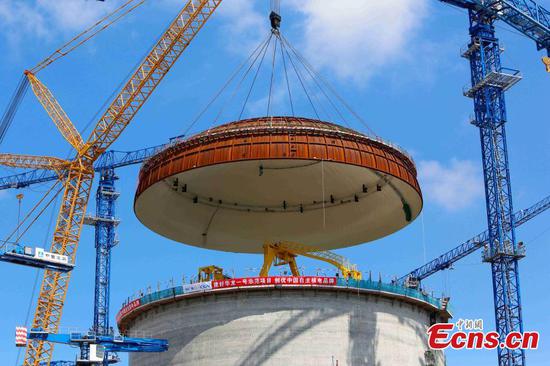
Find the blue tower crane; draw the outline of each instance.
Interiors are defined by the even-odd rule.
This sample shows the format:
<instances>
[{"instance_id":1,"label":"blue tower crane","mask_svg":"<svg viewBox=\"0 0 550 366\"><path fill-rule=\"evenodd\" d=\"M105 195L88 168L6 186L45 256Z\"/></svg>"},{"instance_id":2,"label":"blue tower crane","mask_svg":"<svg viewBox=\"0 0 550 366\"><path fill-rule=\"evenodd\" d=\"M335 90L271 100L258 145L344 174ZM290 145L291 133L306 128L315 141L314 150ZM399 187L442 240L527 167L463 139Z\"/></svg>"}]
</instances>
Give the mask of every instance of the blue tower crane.
<instances>
[{"instance_id":1,"label":"blue tower crane","mask_svg":"<svg viewBox=\"0 0 550 366\"><path fill-rule=\"evenodd\" d=\"M167 144L126 152L112 150L105 153L101 156L94 168L98 172L100 177L96 195L96 211L95 216L85 216L85 224L95 227L96 264L95 271L94 308L93 323L90 334L86 335L86 339L76 343L68 340L75 339L73 335L60 335L48 334L35 330L31 330L29 338L42 336L53 342L60 339L66 344L79 345L81 352L80 359L90 358L90 346L99 344L104 346L107 338L116 340L118 347L104 347L103 366L113 362L114 358L109 358L109 352L128 352L129 342L128 338L113 337L109 321L110 277L111 261L111 250L117 243L115 230L120 221L116 218L116 201L119 195L114 184L118 178L115 173L115 169L126 166L141 163L180 138L174 138ZM35 170L0 178L0 190L27 187L34 184L57 180L58 176L46 170ZM147 348L150 340L145 340L140 343L140 339L133 338L131 342L132 352L142 351L161 352L164 346L160 347ZM62 266L49 263L18 263L42 268L47 265L49 269L66 270ZM73 361L56 361L58 365L74 365ZM9 258L15 257L12 252L2 253L7 254ZM73 265L69 266L67 270L72 269ZM165 340L160 343L165 344Z\"/></svg>"},{"instance_id":2,"label":"blue tower crane","mask_svg":"<svg viewBox=\"0 0 550 366\"><path fill-rule=\"evenodd\" d=\"M50 333L41 329L31 329L27 336L31 339L69 345L79 347L81 352L76 362L68 361L53 361L49 365L67 366L109 364L118 362L118 358L107 358L107 352L165 352L168 348L168 341L163 339L142 338L108 335L99 335L92 331L87 333L75 332L64 334L56 334Z\"/></svg>"},{"instance_id":3,"label":"blue tower crane","mask_svg":"<svg viewBox=\"0 0 550 366\"><path fill-rule=\"evenodd\" d=\"M482 13L489 19L503 21L523 34L535 41L538 50L546 49L548 57L550 54L550 11L549 11L533 0L438 0L442 2L477 13ZM547 59L543 59L546 66L550 65Z\"/></svg>"},{"instance_id":4,"label":"blue tower crane","mask_svg":"<svg viewBox=\"0 0 550 366\"><path fill-rule=\"evenodd\" d=\"M518 260L525 255L515 239L515 228L518 224L517 217L512 214L513 210L505 126L507 120L504 93L522 78L518 71L502 68L500 57L501 48L495 33L494 22L500 19L535 41L538 50L546 49L550 57L550 12L531 0L439 0L446 3L468 10L470 42L464 57L469 59L471 67L471 88L464 94L474 100L475 119L472 123L480 129L486 200L488 228L485 236L478 238L488 245L483 257L492 267L495 313L497 330L503 337L511 331L522 331L522 321ZM98 248L108 248L98 255L97 263L101 262L102 273L97 275L96 299L102 299L105 294L105 282L100 278L108 279L108 262L105 257L114 243L114 229L116 222L106 205L93 221L96 227L101 226L104 234L96 236L96 241L105 241ZM0 187L12 188L23 187L30 184L56 179L43 172L37 171L0 180ZM513 366L526 364L523 350L498 349L499 366ZM448 257L447 263L461 255L466 255L479 248L479 242L470 242ZM114 171L106 172L112 178L106 178L105 187L114 191ZM550 58L545 56L544 61L550 72ZM115 169L115 165L104 164L105 169ZM110 196L113 209L116 197ZM102 215L112 219L101 221ZM103 294L97 294L99 287L103 290ZM104 310L98 310L97 314L105 314ZM102 316L98 315L98 325ZM108 198L102 196L102 202Z\"/></svg>"},{"instance_id":5,"label":"blue tower crane","mask_svg":"<svg viewBox=\"0 0 550 366\"><path fill-rule=\"evenodd\" d=\"M100 171L100 178L96 196L96 217L91 217L87 216L84 223L95 226L95 243L96 251L94 301L94 309L92 331L98 335L106 335L109 333L110 274L111 268L111 250L117 243L115 235L115 229L119 222L116 218L115 213L115 202L119 195L115 188L115 182L118 178L115 173L113 168L105 168ZM108 364L109 357L108 352L105 352L104 359L104 365Z\"/></svg>"},{"instance_id":6,"label":"blue tower crane","mask_svg":"<svg viewBox=\"0 0 550 366\"><path fill-rule=\"evenodd\" d=\"M474 99L475 120L471 122L479 128L481 143L488 226L488 250L484 252L484 261L491 263L495 312L496 329L502 342L510 332L516 331L523 332L523 328L518 260L525 255L516 241L509 167L505 125L507 119L504 92L520 80L519 72L509 72L502 68L500 58L501 48L496 37L492 17L483 11L469 10L471 43L464 56L470 59L472 87L464 94ZM525 353L523 349L498 348L498 357L500 366L525 365Z\"/></svg>"},{"instance_id":7,"label":"blue tower crane","mask_svg":"<svg viewBox=\"0 0 550 366\"><path fill-rule=\"evenodd\" d=\"M507 119L504 93L521 79L519 71L502 68L500 56L502 51L495 33L494 21L502 20L535 41L538 49L545 49L550 57L550 13L533 0L439 0L468 10L470 41L467 51L462 55L470 60L471 74L471 88L463 93L474 100L475 119L471 123L479 128L481 144L488 225L487 248L484 252L484 261L491 263L494 296L496 329L502 340L512 331L523 331L522 313L518 261L526 254L516 241L509 167L505 125ZM525 364L525 352L521 349L498 348L498 356L499 366L517 366ZM542 59L550 72L550 59L546 57Z\"/></svg>"}]
</instances>

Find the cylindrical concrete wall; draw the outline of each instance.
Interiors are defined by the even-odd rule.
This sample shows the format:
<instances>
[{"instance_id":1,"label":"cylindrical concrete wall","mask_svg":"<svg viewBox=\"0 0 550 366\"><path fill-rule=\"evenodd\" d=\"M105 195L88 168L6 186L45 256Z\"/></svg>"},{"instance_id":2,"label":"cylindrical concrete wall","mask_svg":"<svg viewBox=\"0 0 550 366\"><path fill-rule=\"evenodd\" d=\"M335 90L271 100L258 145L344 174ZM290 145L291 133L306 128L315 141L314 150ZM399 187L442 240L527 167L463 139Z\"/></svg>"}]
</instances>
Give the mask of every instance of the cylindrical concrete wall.
<instances>
[{"instance_id":1,"label":"cylindrical concrete wall","mask_svg":"<svg viewBox=\"0 0 550 366\"><path fill-rule=\"evenodd\" d=\"M410 298L383 293L376 293L340 288L264 288L242 289L209 292L176 298L135 312L124 324L128 333L147 334L154 337L168 339L170 346L168 352L151 354L131 354L130 366L249 366L266 365L289 366L347 366L351 365L392 366L445 365L444 353L428 351L426 331L432 321L447 321L448 316L432 305Z\"/></svg>"}]
</instances>

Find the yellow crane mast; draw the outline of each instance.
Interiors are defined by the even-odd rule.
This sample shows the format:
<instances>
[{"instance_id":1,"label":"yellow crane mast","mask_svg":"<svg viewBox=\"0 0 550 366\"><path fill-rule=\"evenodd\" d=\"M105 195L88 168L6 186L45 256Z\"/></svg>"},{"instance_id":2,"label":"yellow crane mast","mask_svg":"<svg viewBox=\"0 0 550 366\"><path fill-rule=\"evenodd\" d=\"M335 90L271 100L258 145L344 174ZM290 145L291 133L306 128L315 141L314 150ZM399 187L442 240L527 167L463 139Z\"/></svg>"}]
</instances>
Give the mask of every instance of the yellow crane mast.
<instances>
[{"instance_id":1,"label":"yellow crane mast","mask_svg":"<svg viewBox=\"0 0 550 366\"><path fill-rule=\"evenodd\" d=\"M291 271L294 276L301 276L295 258L299 255L326 262L338 268L344 278L352 278L358 280L362 278L361 272L344 257L335 253L310 246L305 245L298 243L286 241L268 242L264 244L264 262L260 274L261 278L267 276L272 265L278 266L283 265L289 265Z\"/></svg>"},{"instance_id":2,"label":"yellow crane mast","mask_svg":"<svg viewBox=\"0 0 550 366\"><path fill-rule=\"evenodd\" d=\"M26 75L36 96L65 139L76 149L76 156L71 161L52 157L0 154L0 165L23 168L42 169L50 169L59 174L64 183L64 190L50 251L57 254L66 255L74 263L94 174L93 164L99 157L121 134L176 61L223 0L189 0L112 102L98 122L88 139L84 141L75 127L47 87L41 83L33 72L27 71ZM41 328L49 332L56 333L58 329L71 274L45 270L32 327ZM46 342L32 341L27 345L24 366L37 366L43 362L48 364L52 358L53 344Z\"/></svg>"}]
</instances>

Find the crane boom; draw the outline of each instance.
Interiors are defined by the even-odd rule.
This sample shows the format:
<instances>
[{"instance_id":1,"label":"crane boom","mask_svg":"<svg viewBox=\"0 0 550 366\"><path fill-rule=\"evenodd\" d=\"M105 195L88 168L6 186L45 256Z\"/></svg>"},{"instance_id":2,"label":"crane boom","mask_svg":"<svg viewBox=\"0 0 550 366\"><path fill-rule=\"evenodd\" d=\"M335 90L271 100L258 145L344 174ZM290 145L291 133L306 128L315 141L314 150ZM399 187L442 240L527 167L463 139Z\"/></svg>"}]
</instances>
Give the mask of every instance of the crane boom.
<instances>
[{"instance_id":1,"label":"crane boom","mask_svg":"<svg viewBox=\"0 0 550 366\"><path fill-rule=\"evenodd\" d=\"M119 94L113 101L91 134L88 140L90 147L88 154L96 157L103 153L116 139L129 123L170 69L216 9L222 0L191 0L185 6L140 65Z\"/></svg>"},{"instance_id":2,"label":"crane boom","mask_svg":"<svg viewBox=\"0 0 550 366\"><path fill-rule=\"evenodd\" d=\"M95 172L100 172L107 169L113 169L135 164L139 164L171 144L166 144L140 149L133 151L120 151L110 150L101 155L94 166ZM59 179L59 175L49 170L43 169L36 169L32 170L9 176L0 177L0 190L16 188L22 188L30 186L34 184L42 183L50 181L55 181Z\"/></svg>"},{"instance_id":3,"label":"crane boom","mask_svg":"<svg viewBox=\"0 0 550 366\"><path fill-rule=\"evenodd\" d=\"M59 172L67 168L70 164L70 162L65 160L54 157L40 156L27 155L9 154L0 154L0 165L8 167L18 168L33 169L40 169L54 171Z\"/></svg>"},{"instance_id":4,"label":"crane boom","mask_svg":"<svg viewBox=\"0 0 550 366\"><path fill-rule=\"evenodd\" d=\"M84 146L84 143L81 136L65 112L59 104L49 89L33 74L27 71L26 74L29 80L32 90L50 117L65 139L68 142L78 151Z\"/></svg>"},{"instance_id":5,"label":"crane boom","mask_svg":"<svg viewBox=\"0 0 550 366\"><path fill-rule=\"evenodd\" d=\"M533 0L494 0L490 1L484 0L439 0L441 1L461 8L482 11L488 15L503 21L519 31L523 34L535 41L538 50L546 49L550 54L550 11L549 11Z\"/></svg>"},{"instance_id":6,"label":"crane boom","mask_svg":"<svg viewBox=\"0 0 550 366\"><path fill-rule=\"evenodd\" d=\"M451 267L454 263L488 244L489 232L487 230L470 239L458 246L450 250L422 266L397 279L397 283L403 283L412 278L416 281L420 281L440 271ZM516 228L542 213L550 208L550 196L547 197L526 209L516 212L512 221Z\"/></svg>"},{"instance_id":7,"label":"crane boom","mask_svg":"<svg viewBox=\"0 0 550 366\"><path fill-rule=\"evenodd\" d=\"M120 135L160 82L221 2L223 0L189 0L143 61L101 118L83 147L77 150L77 155L68 168L61 205L50 251L67 256L74 262L94 175L93 164L100 156ZM51 333L57 333L71 273L62 273L46 270L44 275L32 328L39 328ZM50 362L53 351L53 343L34 340L28 344L24 362L24 366L37 366L42 362Z\"/></svg>"}]
</instances>

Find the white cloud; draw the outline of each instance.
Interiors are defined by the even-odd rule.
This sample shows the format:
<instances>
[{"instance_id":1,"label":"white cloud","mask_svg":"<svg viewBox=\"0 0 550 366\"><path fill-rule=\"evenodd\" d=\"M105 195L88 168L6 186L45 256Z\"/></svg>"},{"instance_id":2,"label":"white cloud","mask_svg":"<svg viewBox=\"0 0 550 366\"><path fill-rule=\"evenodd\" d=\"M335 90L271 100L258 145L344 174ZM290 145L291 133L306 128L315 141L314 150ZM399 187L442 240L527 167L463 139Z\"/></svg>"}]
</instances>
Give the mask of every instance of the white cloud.
<instances>
[{"instance_id":1,"label":"white cloud","mask_svg":"<svg viewBox=\"0 0 550 366\"><path fill-rule=\"evenodd\" d=\"M332 74L343 80L364 83L375 74L381 73L383 69L407 67L408 78L413 78L425 81L429 79L430 73L427 69L434 65L425 61L420 64L427 66L419 70L418 66L411 67L417 60L406 51L414 41L427 14L429 0L386 0L382 1L368 0L298 0L282 3L283 32L289 31L291 41L322 74ZM222 30L227 48L241 55L249 53L269 32L268 11L268 3L264 1L242 0L231 0L223 3L215 16L223 21ZM251 110L257 110L257 105L264 102L261 100L249 106ZM431 51L428 60L435 60ZM424 54L427 45L422 42Z\"/></svg>"},{"instance_id":2,"label":"white cloud","mask_svg":"<svg viewBox=\"0 0 550 366\"><path fill-rule=\"evenodd\" d=\"M437 161L422 161L418 163L419 171L420 183L427 200L430 200L449 211L457 211L468 207L483 196L484 191L481 170L478 163L471 161L454 159L446 166Z\"/></svg>"},{"instance_id":3,"label":"white cloud","mask_svg":"<svg viewBox=\"0 0 550 366\"><path fill-rule=\"evenodd\" d=\"M107 2L76 0L38 0L26 1L0 0L0 32L10 43L15 43L27 37L31 37L39 39L50 39L58 33L75 32L83 30L120 5L123 0L114 0Z\"/></svg>"},{"instance_id":4,"label":"white cloud","mask_svg":"<svg viewBox=\"0 0 550 366\"><path fill-rule=\"evenodd\" d=\"M224 18L226 24L223 26L223 32L226 38L226 42L228 49L232 50L238 53L244 52L249 53L259 43L262 38L266 38L269 29L266 16L257 11L255 7L256 1L246 0L230 0L222 3L218 11L217 16Z\"/></svg>"},{"instance_id":5,"label":"white cloud","mask_svg":"<svg viewBox=\"0 0 550 366\"><path fill-rule=\"evenodd\" d=\"M14 41L18 39L24 34L31 34L37 37L42 38L46 37L49 33L45 20L42 15L37 11L36 4L31 5L27 3L10 1L8 0L0 0L0 32L11 41Z\"/></svg>"},{"instance_id":6,"label":"white cloud","mask_svg":"<svg viewBox=\"0 0 550 366\"><path fill-rule=\"evenodd\" d=\"M64 31L79 31L90 26L102 17L113 10L123 2L120 0L108 1L102 2L92 1L58 0L54 1L48 0L36 0L38 7L51 24Z\"/></svg>"},{"instance_id":7,"label":"white cloud","mask_svg":"<svg viewBox=\"0 0 550 366\"><path fill-rule=\"evenodd\" d=\"M305 16L305 23L303 27L304 39L303 43L306 55L316 65L334 72L341 78L364 82L383 67L390 65L398 65L404 59L427 13L428 0L386 0L382 1L368 0L307 0L289 3Z\"/></svg>"}]
</instances>

